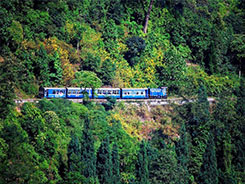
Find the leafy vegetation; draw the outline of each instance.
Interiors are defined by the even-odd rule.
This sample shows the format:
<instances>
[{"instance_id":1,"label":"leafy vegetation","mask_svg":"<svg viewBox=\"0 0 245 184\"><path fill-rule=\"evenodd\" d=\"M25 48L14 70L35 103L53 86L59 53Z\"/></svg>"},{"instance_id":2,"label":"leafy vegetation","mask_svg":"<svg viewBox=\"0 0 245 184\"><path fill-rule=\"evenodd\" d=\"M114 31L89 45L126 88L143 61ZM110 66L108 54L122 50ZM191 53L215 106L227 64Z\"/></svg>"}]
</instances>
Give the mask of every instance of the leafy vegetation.
<instances>
[{"instance_id":1,"label":"leafy vegetation","mask_svg":"<svg viewBox=\"0 0 245 184\"><path fill-rule=\"evenodd\" d=\"M245 56L245 0L207 0L203 1L191 0L83 0L28 0L24 1L14 0L0 0L0 150L0 183L75 183L111 183L115 184L126 183L169 183L173 184L222 183L244 183L245 154L245 122L244 60ZM167 86L171 95L196 98L196 102L188 103L178 106L150 108L119 103L112 99L101 105L86 100L83 104L77 104L63 99L41 100L38 104L26 103L21 106L15 107L14 99L37 97L40 86L97 88L102 86L109 87L154 87ZM210 106L207 100L207 96L214 96L217 103Z\"/></svg>"}]
</instances>

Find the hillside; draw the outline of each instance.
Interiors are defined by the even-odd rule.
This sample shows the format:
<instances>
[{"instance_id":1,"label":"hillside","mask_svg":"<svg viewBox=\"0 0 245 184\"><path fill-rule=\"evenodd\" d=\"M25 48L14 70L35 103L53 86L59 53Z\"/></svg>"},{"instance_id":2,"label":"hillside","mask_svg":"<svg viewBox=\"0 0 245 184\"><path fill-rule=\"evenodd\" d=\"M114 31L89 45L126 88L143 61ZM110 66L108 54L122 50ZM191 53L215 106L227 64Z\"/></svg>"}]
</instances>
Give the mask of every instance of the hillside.
<instances>
[{"instance_id":1,"label":"hillside","mask_svg":"<svg viewBox=\"0 0 245 184\"><path fill-rule=\"evenodd\" d=\"M245 0L96 0L0 0L0 179L0 183L106 183L111 184L128 183L143 184L154 183L193 184L244 183L245 153L244 135L245 103L244 79L245 39ZM16 111L15 98L37 98L39 87L51 87L86 87L97 88L102 86L123 88L168 87L169 96L195 97L198 101L180 106L157 107L150 110L143 106L137 107L111 101L99 106L86 99L82 105L59 99L51 100L41 100L39 104L26 103ZM214 96L217 100L216 104L209 108L207 96Z\"/></svg>"}]
</instances>

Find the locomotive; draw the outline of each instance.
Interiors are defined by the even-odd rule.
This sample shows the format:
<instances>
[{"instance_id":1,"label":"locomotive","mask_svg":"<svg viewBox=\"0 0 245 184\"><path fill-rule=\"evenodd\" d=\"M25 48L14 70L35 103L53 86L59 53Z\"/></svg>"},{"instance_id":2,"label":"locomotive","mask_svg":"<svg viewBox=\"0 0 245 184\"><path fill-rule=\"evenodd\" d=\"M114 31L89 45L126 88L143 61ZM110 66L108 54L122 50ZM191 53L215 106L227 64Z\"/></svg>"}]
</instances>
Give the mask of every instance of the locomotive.
<instances>
[{"instance_id":1,"label":"locomotive","mask_svg":"<svg viewBox=\"0 0 245 184\"><path fill-rule=\"evenodd\" d=\"M39 96L42 98L56 98L77 99L81 99L85 97L86 94L90 99L105 99L109 97L119 99L143 99L162 98L166 99L167 97L167 87L153 88L98 88L94 89L90 88L65 87L64 88L46 87L41 87L39 90Z\"/></svg>"}]
</instances>

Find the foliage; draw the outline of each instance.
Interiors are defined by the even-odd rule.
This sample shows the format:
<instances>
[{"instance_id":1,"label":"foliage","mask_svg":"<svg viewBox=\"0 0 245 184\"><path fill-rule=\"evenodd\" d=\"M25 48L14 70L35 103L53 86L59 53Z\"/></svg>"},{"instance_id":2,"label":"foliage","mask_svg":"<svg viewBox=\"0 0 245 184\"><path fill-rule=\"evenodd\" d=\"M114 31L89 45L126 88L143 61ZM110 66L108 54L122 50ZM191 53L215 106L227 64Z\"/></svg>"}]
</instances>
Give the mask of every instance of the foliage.
<instances>
[{"instance_id":1,"label":"foliage","mask_svg":"<svg viewBox=\"0 0 245 184\"><path fill-rule=\"evenodd\" d=\"M1 63L0 64L0 88L0 118L4 118L8 115L9 111L13 108L14 104L15 93L14 90L14 84L17 80L18 75L18 69L16 63L13 62L12 58L5 58L5 61Z\"/></svg>"},{"instance_id":2,"label":"foliage","mask_svg":"<svg viewBox=\"0 0 245 184\"><path fill-rule=\"evenodd\" d=\"M86 118L84 125L83 136L83 140L82 144L83 144L81 155L82 165L82 174L86 177L89 182L90 180L92 184L93 183L95 182L96 170L96 160L94 146L94 141L92 137L92 132L90 128L90 121L87 119Z\"/></svg>"},{"instance_id":3,"label":"foliage","mask_svg":"<svg viewBox=\"0 0 245 184\"><path fill-rule=\"evenodd\" d=\"M98 178L101 184L102 183L108 184L112 183L112 177L113 179L112 170L113 166L112 165L112 158L109 140L108 136L105 140L103 140L98 150L97 155L96 171L98 176Z\"/></svg>"},{"instance_id":4,"label":"foliage","mask_svg":"<svg viewBox=\"0 0 245 184\"><path fill-rule=\"evenodd\" d=\"M87 71L83 71L81 72L76 72L75 74L75 78L72 82L74 86L86 88L97 88L101 87L102 83L101 81L94 72Z\"/></svg>"},{"instance_id":5,"label":"foliage","mask_svg":"<svg viewBox=\"0 0 245 184\"><path fill-rule=\"evenodd\" d=\"M82 168L81 161L81 147L80 142L77 136L73 134L71 138L71 140L68 146L68 166L69 172L79 172L77 173L81 172L81 166Z\"/></svg>"},{"instance_id":6,"label":"foliage","mask_svg":"<svg viewBox=\"0 0 245 184\"><path fill-rule=\"evenodd\" d=\"M158 183L244 183L244 138L244 57L245 9L244 1L234 0L167 0L163 1L137 0L86 0L82 1L70 0L25 0L0 0L0 158L0 183L121 183L146 182ZM167 86L170 94L179 95L189 98L194 98L196 102L188 102L179 106L148 108L144 106L138 107L122 104L115 104L115 99L101 105L90 102L83 105L60 99L42 100L37 104L26 103L21 107L15 107L14 99L37 97L39 86L99 88L103 85L121 88L126 87L152 87ZM104 160L109 166L97 173L95 168L102 163L102 159L96 163L96 155L100 158L109 158ZM152 8L148 23L147 33L142 32L147 15L147 10L152 1ZM209 106L206 95L215 97L216 103ZM147 147L139 143L148 141ZM103 177L108 175L112 172L113 177Z\"/></svg>"},{"instance_id":7,"label":"foliage","mask_svg":"<svg viewBox=\"0 0 245 184\"><path fill-rule=\"evenodd\" d=\"M111 84L112 78L113 80L115 76L116 66L110 59L107 59L102 63L101 70L98 75L101 80L102 81L104 85L108 85Z\"/></svg>"},{"instance_id":8,"label":"foliage","mask_svg":"<svg viewBox=\"0 0 245 184\"><path fill-rule=\"evenodd\" d=\"M139 57L144 50L145 48L145 40L143 38L134 36L130 38L126 41L126 43L128 50L125 54L125 58L129 63L132 66L138 63L139 61Z\"/></svg>"},{"instance_id":9,"label":"foliage","mask_svg":"<svg viewBox=\"0 0 245 184\"><path fill-rule=\"evenodd\" d=\"M112 152L112 166L113 164L112 169L112 183L115 184L119 184L121 183L120 178L120 161L118 151L118 147L116 143L114 145L113 143Z\"/></svg>"},{"instance_id":10,"label":"foliage","mask_svg":"<svg viewBox=\"0 0 245 184\"><path fill-rule=\"evenodd\" d=\"M152 156L152 160L151 160L149 169L150 183L157 183L161 182L170 183L178 183L178 182L182 183L183 181L181 167L179 167L175 151L171 144L166 144L165 141L167 141L168 137L162 133L162 130L160 130L155 132L151 141L153 146L155 147L154 153Z\"/></svg>"},{"instance_id":11,"label":"foliage","mask_svg":"<svg viewBox=\"0 0 245 184\"><path fill-rule=\"evenodd\" d=\"M185 60L184 60L175 48L171 48L165 53L165 57L162 65L156 67L157 71L158 79L159 86L168 86L170 91L172 91L181 87L181 86L185 80L186 64Z\"/></svg>"},{"instance_id":12,"label":"foliage","mask_svg":"<svg viewBox=\"0 0 245 184\"><path fill-rule=\"evenodd\" d=\"M184 173L183 177L183 181L182 182L186 184L189 182L189 173L188 168L190 156L189 146L190 147L188 139L189 138L188 133L186 129L186 126L184 122L183 121L181 127L179 131L180 135L180 139L176 144L176 152L178 161L180 165L183 169L183 173Z\"/></svg>"},{"instance_id":13,"label":"foliage","mask_svg":"<svg viewBox=\"0 0 245 184\"><path fill-rule=\"evenodd\" d=\"M203 155L205 152L207 144L210 127L210 125L209 102L207 100L206 88L203 86L201 86L198 92L198 100L196 104L194 105L192 110L193 116L191 120L191 122L189 122L190 126L190 131L192 136L192 140L191 155L189 169L191 174L197 177L198 173L203 162Z\"/></svg>"},{"instance_id":14,"label":"foliage","mask_svg":"<svg viewBox=\"0 0 245 184\"><path fill-rule=\"evenodd\" d=\"M217 162L216 157L215 146L212 133L209 136L208 144L206 150L206 151L203 157L204 157L204 159L203 164L201 168L199 177L199 181L203 183L212 183L217 184L218 182L218 177Z\"/></svg>"},{"instance_id":15,"label":"foliage","mask_svg":"<svg viewBox=\"0 0 245 184\"><path fill-rule=\"evenodd\" d=\"M149 167L148 162L149 164L149 159L147 153L147 147L145 142L143 141L140 146L140 150L138 154L138 160L136 166L136 177L138 178L138 182L144 184L148 184L149 182Z\"/></svg>"},{"instance_id":16,"label":"foliage","mask_svg":"<svg viewBox=\"0 0 245 184\"><path fill-rule=\"evenodd\" d=\"M97 73L101 72L100 71L101 60L99 56L95 56L89 53L88 52L88 56L87 57L82 64L82 65L81 69L84 70L91 71Z\"/></svg>"}]
</instances>

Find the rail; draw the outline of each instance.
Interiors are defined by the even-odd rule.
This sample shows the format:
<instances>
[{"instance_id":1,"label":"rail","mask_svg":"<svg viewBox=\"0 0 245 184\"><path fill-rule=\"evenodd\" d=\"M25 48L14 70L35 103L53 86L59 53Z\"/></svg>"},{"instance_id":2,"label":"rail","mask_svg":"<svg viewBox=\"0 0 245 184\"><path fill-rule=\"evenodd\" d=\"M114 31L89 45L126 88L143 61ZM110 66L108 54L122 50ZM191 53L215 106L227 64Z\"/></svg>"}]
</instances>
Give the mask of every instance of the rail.
<instances>
[{"instance_id":1,"label":"rail","mask_svg":"<svg viewBox=\"0 0 245 184\"><path fill-rule=\"evenodd\" d=\"M181 105L189 102L193 102L197 100L195 98L186 100L182 98L170 98L168 99L118 99L115 101L119 102L123 102L137 105L142 104L153 106L162 105L177 104ZM43 100L41 99L16 99L15 102L17 104L22 104L28 102L35 103L39 103L40 100ZM100 103L105 103L108 101L105 99L91 99L89 100L102 104ZM83 99L66 99L68 100L77 103L82 103L83 101ZM215 103L215 99L211 97L208 98L209 104L211 104Z\"/></svg>"}]
</instances>

